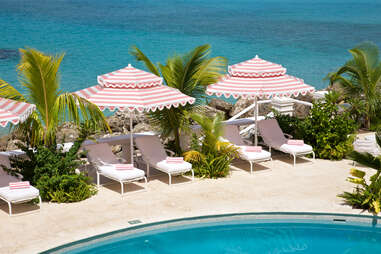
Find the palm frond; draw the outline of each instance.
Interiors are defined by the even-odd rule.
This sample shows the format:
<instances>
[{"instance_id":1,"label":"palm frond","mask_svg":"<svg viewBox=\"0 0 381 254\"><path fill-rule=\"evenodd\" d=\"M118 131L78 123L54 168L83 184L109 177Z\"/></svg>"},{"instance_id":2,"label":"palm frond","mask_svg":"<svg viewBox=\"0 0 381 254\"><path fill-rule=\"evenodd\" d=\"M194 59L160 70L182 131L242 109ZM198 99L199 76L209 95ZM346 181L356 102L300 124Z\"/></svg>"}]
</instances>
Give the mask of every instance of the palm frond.
<instances>
[{"instance_id":1,"label":"palm frond","mask_svg":"<svg viewBox=\"0 0 381 254\"><path fill-rule=\"evenodd\" d=\"M348 156L352 159L362 165L379 170L381 169L381 158L377 157L375 157L369 153L362 153L355 151L354 151Z\"/></svg>"},{"instance_id":2,"label":"palm frond","mask_svg":"<svg viewBox=\"0 0 381 254\"><path fill-rule=\"evenodd\" d=\"M1 79L0 80L0 97L5 98L11 99L19 101L25 101L25 99L23 95L15 88L5 81Z\"/></svg>"},{"instance_id":3,"label":"palm frond","mask_svg":"<svg viewBox=\"0 0 381 254\"><path fill-rule=\"evenodd\" d=\"M150 60L138 47L134 46L132 46L129 52L130 54L134 56L137 61L142 61L145 65L149 71L158 76L160 76L160 74L157 68Z\"/></svg>"}]
</instances>

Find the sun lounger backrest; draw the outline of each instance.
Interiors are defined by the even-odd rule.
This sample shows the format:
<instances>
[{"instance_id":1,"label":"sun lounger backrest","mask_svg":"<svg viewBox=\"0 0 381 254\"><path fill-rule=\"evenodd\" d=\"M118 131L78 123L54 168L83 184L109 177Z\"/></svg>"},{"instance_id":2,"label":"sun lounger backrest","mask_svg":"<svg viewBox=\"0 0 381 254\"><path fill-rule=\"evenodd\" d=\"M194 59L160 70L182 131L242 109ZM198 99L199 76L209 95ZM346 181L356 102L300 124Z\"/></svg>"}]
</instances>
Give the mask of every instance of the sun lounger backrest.
<instances>
[{"instance_id":1,"label":"sun lounger backrest","mask_svg":"<svg viewBox=\"0 0 381 254\"><path fill-rule=\"evenodd\" d=\"M282 145L286 143L287 143L287 138L285 138L284 134L279 125L276 119L265 119L267 120L262 120L258 122L258 129L261 136L266 144L272 147L278 148Z\"/></svg>"},{"instance_id":2,"label":"sun lounger backrest","mask_svg":"<svg viewBox=\"0 0 381 254\"><path fill-rule=\"evenodd\" d=\"M163 145L158 137L153 135L148 135L150 136L140 136L135 138L135 143L142 155L144 160L145 161L152 165L156 165L159 162L166 159L167 155L163 146Z\"/></svg>"},{"instance_id":3,"label":"sun lounger backrest","mask_svg":"<svg viewBox=\"0 0 381 254\"><path fill-rule=\"evenodd\" d=\"M227 140L235 145L240 146L244 146L245 144L239 132L238 126L234 125L224 125L224 131L223 138L227 139Z\"/></svg>"},{"instance_id":4,"label":"sun lounger backrest","mask_svg":"<svg viewBox=\"0 0 381 254\"><path fill-rule=\"evenodd\" d=\"M93 144L85 146L84 149L88 152L87 155L89 162L96 163L99 159L106 163L114 164L119 162L118 157L113 154L111 146L106 143L101 143L97 144Z\"/></svg>"}]
</instances>

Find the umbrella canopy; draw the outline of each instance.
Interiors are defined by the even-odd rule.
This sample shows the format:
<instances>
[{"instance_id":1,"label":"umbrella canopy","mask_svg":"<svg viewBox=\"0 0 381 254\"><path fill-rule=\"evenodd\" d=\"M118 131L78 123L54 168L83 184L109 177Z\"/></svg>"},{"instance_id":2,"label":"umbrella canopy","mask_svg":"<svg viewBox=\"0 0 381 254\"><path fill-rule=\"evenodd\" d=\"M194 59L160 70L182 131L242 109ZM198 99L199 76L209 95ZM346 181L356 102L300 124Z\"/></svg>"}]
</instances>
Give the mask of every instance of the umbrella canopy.
<instances>
[{"instance_id":1,"label":"umbrella canopy","mask_svg":"<svg viewBox=\"0 0 381 254\"><path fill-rule=\"evenodd\" d=\"M24 121L35 109L35 105L26 103L24 102L20 102L9 99L4 98L0 98L0 126L2 127L6 127L8 123L17 124Z\"/></svg>"},{"instance_id":2,"label":"umbrella canopy","mask_svg":"<svg viewBox=\"0 0 381 254\"><path fill-rule=\"evenodd\" d=\"M233 65L229 67L229 75L226 75L216 83L208 86L206 92L209 96L214 94L219 97L223 95L227 98L231 96L235 98L241 97L246 98L257 98L284 97L297 96L300 94L304 95L315 90L314 87L305 84L303 80L286 74L286 69L280 65L263 60L256 56L256 57L248 61Z\"/></svg>"},{"instance_id":3,"label":"umbrella canopy","mask_svg":"<svg viewBox=\"0 0 381 254\"><path fill-rule=\"evenodd\" d=\"M297 96L300 94L304 95L315 90L312 86L305 84L303 80L286 74L286 68L280 65L262 59L257 56L256 57L247 61L233 65L229 67L229 74L225 76L216 83L208 86L206 92L209 95L215 95L219 97L223 95L227 98L231 96L236 99L240 97L245 98L250 98L254 99L255 105L255 121L257 122L258 107L257 98L286 97ZM257 142L257 124L255 124L255 145Z\"/></svg>"},{"instance_id":4,"label":"umbrella canopy","mask_svg":"<svg viewBox=\"0 0 381 254\"><path fill-rule=\"evenodd\" d=\"M98 76L98 81L99 85L93 86L74 93L85 98L98 106L101 110L108 109L112 111L116 109L123 111L123 110L143 112L161 110L165 108L184 106L188 103L193 105L195 98L186 95L182 93L177 89L162 85L162 78L150 73L140 70L129 65L121 70ZM131 151L131 162L133 162L132 129L132 117L130 117Z\"/></svg>"}]
</instances>

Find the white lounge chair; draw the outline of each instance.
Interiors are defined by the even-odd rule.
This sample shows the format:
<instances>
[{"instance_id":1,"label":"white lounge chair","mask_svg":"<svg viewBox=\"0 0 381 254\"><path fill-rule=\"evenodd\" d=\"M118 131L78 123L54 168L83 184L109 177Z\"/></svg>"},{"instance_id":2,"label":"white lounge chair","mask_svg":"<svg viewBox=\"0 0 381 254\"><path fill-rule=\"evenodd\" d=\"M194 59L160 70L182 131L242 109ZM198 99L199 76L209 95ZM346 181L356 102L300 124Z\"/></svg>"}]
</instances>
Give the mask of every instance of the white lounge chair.
<instances>
[{"instance_id":1,"label":"white lounge chair","mask_svg":"<svg viewBox=\"0 0 381 254\"><path fill-rule=\"evenodd\" d=\"M239 150L240 158L249 162L250 164L250 172L252 175L254 163L257 163L266 161L270 161L272 160L270 152L263 150L260 152L246 152L245 150L245 146L250 145L250 143L245 141L240 135L239 131L238 126L234 125L225 125L224 128L224 133L223 138L230 142L231 143L235 146L239 148Z\"/></svg>"},{"instance_id":2,"label":"white lounge chair","mask_svg":"<svg viewBox=\"0 0 381 254\"><path fill-rule=\"evenodd\" d=\"M147 179L144 171L137 168L126 170L116 170L114 164L120 164L124 162L121 158L119 158L113 154L110 146L106 143L101 143L97 144L93 144L85 146L84 149L88 152L87 155L89 162L93 164L96 168L97 180L97 186L100 187L100 175L116 181L120 183L121 187L121 194L124 195L124 184L127 183L137 181L144 179L145 181L145 190L147 183Z\"/></svg>"},{"instance_id":3,"label":"white lounge chair","mask_svg":"<svg viewBox=\"0 0 381 254\"><path fill-rule=\"evenodd\" d=\"M288 134L284 134L279 125L276 119L265 119L267 120L262 120L258 122L258 129L261 136L265 144L269 146L269 150L271 153L271 147L282 152L287 153L293 156L293 164L295 167L296 161L296 157L309 154L313 154L313 159L315 159L315 154L312 147L306 144L300 145L291 145L287 144L288 140L292 138L292 136Z\"/></svg>"},{"instance_id":4,"label":"white lounge chair","mask_svg":"<svg viewBox=\"0 0 381 254\"><path fill-rule=\"evenodd\" d=\"M4 200L8 205L9 211L9 215L12 216L12 204L16 204L23 203L30 201L37 198L39 199L39 206L41 209L41 198L38 189L32 186L22 189L10 189L9 184L11 182L17 182L21 181L20 178L7 174L0 165L0 199ZM0 164L10 168L9 157L1 154L0 157Z\"/></svg>"},{"instance_id":5,"label":"white lounge chair","mask_svg":"<svg viewBox=\"0 0 381 254\"><path fill-rule=\"evenodd\" d=\"M171 177L174 175L180 175L187 172L191 171L192 175L192 180L194 180L194 172L192 168L192 164L185 162L172 164L166 162L167 155L165 150L160 140L157 136L140 136L135 138L135 143L137 147L142 155L143 159L146 163L147 167L147 175L149 178L149 170L150 166L159 170L169 175L169 185L171 185Z\"/></svg>"}]
</instances>

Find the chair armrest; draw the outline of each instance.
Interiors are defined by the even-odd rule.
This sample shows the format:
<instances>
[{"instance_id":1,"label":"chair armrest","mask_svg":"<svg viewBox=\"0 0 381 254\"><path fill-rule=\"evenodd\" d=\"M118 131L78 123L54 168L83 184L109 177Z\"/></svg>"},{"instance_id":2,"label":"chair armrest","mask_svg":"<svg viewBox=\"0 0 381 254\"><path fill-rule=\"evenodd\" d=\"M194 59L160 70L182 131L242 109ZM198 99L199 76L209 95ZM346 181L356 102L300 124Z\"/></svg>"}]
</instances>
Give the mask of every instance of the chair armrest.
<instances>
[{"instance_id":1,"label":"chair armrest","mask_svg":"<svg viewBox=\"0 0 381 254\"><path fill-rule=\"evenodd\" d=\"M123 164L124 164L128 161L126 159L118 157L118 161Z\"/></svg>"},{"instance_id":2,"label":"chair armrest","mask_svg":"<svg viewBox=\"0 0 381 254\"><path fill-rule=\"evenodd\" d=\"M252 143L250 141L246 140L243 139L243 142L247 145L252 145Z\"/></svg>"},{"instance_id":3,"label":"chair armrest","mask_svg":"<svg viewBox=\"0 0 381 254\"><path fill-rule=\"evenodd\" d=\"M165 149L166 152L169 153L170 156L174 156L175 154L176 153L168 149Z\"/></svg>"},{"instance_id":4,"label":"chair armrest","mask_svg":"<svg viewBox=\"0 0 381 254\"><path fill-rule=\"evenodd\" d=\"M288 139L292 139L294 137L292 135L285 133L284 132L284 136L288 138Z\"/></svg>"}]
</instances>

